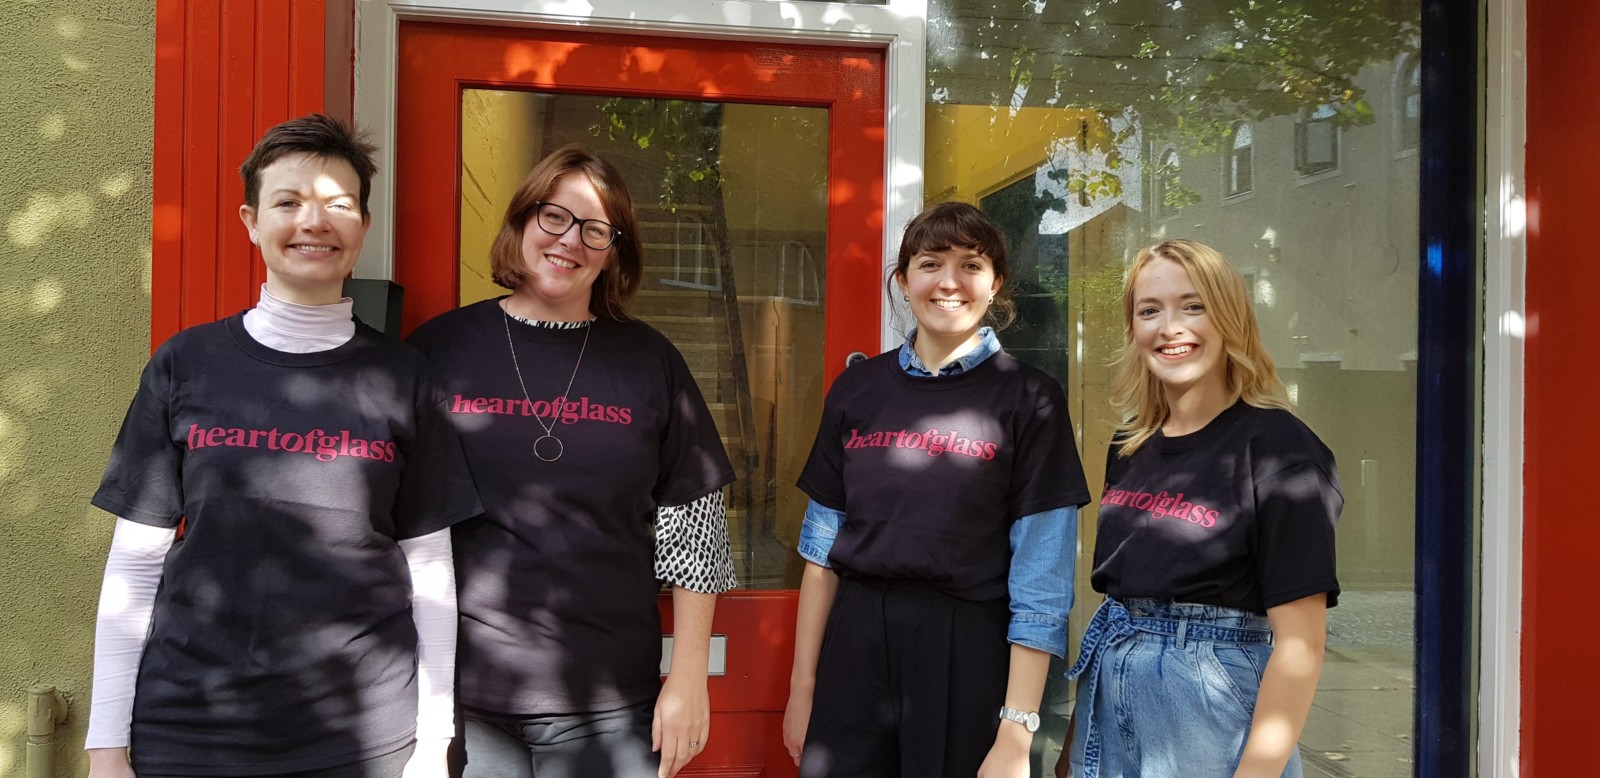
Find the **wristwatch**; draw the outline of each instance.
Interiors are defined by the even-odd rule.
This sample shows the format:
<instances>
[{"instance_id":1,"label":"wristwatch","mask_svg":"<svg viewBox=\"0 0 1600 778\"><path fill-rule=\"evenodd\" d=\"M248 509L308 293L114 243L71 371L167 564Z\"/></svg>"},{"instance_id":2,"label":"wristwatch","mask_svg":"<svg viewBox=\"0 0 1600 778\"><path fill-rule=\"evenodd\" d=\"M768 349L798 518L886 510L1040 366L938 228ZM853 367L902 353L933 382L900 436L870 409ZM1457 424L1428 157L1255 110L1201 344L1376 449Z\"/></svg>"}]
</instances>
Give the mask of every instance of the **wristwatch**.
<instances>
[{"instance_id":1,"label":"wristwatch","mask_svg":"<svg viewBox=\"0 0 1600 778\"><path fill-rule=\"evenodd\" d=\"M1030 733L1035 733L1040 725L1040 718L1037 712L1025 712L1009 707L1002 707L999 712L999 719L1012 721L1021 725Z\"/></svg>"}]
</instances>

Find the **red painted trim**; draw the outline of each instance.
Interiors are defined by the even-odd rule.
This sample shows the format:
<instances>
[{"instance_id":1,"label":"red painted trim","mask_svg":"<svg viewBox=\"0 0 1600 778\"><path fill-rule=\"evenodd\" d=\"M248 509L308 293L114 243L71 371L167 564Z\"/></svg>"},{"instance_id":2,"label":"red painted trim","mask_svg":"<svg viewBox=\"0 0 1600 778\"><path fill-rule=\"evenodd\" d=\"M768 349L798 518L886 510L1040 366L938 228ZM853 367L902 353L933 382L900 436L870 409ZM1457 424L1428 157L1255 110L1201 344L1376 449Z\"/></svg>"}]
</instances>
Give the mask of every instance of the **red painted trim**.
<instances>
[{"instance_id":1,"label":"red painted trim","mask_svg":"<svg viewBox=\"0 0 1600 778\"><path fill-rule=\"evenodd\" d=\"M220 317L250 306L253 301L250 284L253 266L262 264L253 250L240 246L236 238L243 229L242 222L227 223L226 218L244 196L236 172L228 181L228 173L236 168L253 146L259 93L258 74L271 74L275 51L267 47L257 47L257 31L267 20L258 17L256 2L239 2L222 5L221 49L231 59L258 62L256 69L233 67L221 72L217 114L216 191L213 201L218 206L214 215L218 239L216 271L217 299L211 315Z\"/></svg>"},{"instance_id":2,"label":"red painted trim","mask_svg":"<svg viewBox=\"0 0 1600 778\"><path fill-rule=\"evenodd\" d=\"M351 116L349 90L330 97L324 91L330 79L350 81L354 0L156 0L155 122L152 233L151 349L182 328L229 315L253 303L265 269L247 241L237 213L243 197L237 168L264 130L287 119L315 111ZM348 51L330 68L328 60L329 45L345 45ZM327 41L331 19L342 43Z\"/></svg>"},{"instance_id":3,"label":"red painted trim","mask_svg":"<svg viewBox=\"0 0 1600 778\"><path fill-rule=\"evenodd\" d=\"M185 55L184 32L186 25L186 6L182 0L157 0L155 31L155 70L152 193L151 349L181 328L180 301L182 294L182 182L185 177L184 157L183 74Z\"/></svg>"},{"instance_id":4,"label":"red painted trim","mask_svg":"<svg viewBox=\"0 0 1600 778\"><path fill-rule=\"evenodd\" d=\"M1592 774L1594 757L1589 738L1600 726L1600 663L1595 662L1600 626L1586 618L1596 596L1595 549L1600 547L1600 514L1591 492L1594 441L1600 438L1600 414L1595 411L1595 386L1600 383L1600 364L1586 357L1582 347L1594 334L1595 290L1600 290L1600 263L1594 261L1593 214L1600 202L1593 183L1600 179L1600 156L1593 153L1596 126L1600 126L1600 106L1578 86L1600 82L1600 52L1592 44L1590 32L1600 28L1600 6L1586 0L1527 0L1527 141L1525 163L1528 196L1524 434L1524 531L1522 645L1521 776L1531 778Z\"/></svg>"},{"instance_id":5,"label":"red painted trim","mask_svg":"<svg viewBox=\"0 0 1600 778\"><path fill-rule=\"evenodd\" d=\"M459 91L466 86L487 86L561 92L662 96L737 102L822 106L830 109L827 301L829 312L825 335L826 375L831 382L850 352L878 353L882 270L885 60L883 51L853 48L765 44L552 30L403 23L399 32L395 239L396 280L406 289L406 330L458 304L458 263L439 260L457 256L459 192Z\"/></svg>"},{"instance_id":6,"label":"red painted trim","mask_svg":"<svg viewBox=\"0 0 1600 778\"><path fill-rule=\"evenodd\" d=\"M218 98L221 64L220 50L216 43L220 38L220 5L189 4L185 43L188 54L185 64L183 126L186 134L183 225L183 296L180 309L183 327L215 318L216 272L219 258L209 261L206 255L218 251L216 214L219 172L216 165L219 104Z\"/></svg>"}]
</instances>

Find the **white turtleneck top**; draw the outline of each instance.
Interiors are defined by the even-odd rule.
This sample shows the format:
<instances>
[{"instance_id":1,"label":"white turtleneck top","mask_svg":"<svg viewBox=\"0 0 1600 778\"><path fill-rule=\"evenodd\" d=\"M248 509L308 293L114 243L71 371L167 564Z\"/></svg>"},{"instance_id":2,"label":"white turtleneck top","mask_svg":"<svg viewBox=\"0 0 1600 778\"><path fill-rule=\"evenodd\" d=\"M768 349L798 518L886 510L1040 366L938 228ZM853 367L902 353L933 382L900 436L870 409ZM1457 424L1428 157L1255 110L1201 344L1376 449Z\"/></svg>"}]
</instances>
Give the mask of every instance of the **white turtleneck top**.
<instances>
[{"instance_id":1,"label":"white turtleneck top","mask_svg":"<svg viewBox=\"0 0 1600 778\"><path fill-rule=\"evenodd\" d=\"M93 689L86 748L122 748L129 745L135 682L148 633L165 557L175 538L175 531L117 519L97 610ZM417 731L418 753L439 753L454 735L454 671L457 610L450 530L444 529L424 536L398 541L411 574L413 615L418 635L419 702ZM258 305L245 313L242 324L252 338L271 349L293 353L311 353L334 349L354 338L353 302L349 297L330 305L315 306L292 303L271 295L263 284Z\"/></svg>"},{"instance_id":2,"label":"white turtleneck top","mask_svg":"<svg viewBox=\"0 0 1600 778\"><path fill-rule=\"evenodd\" d=\"M285 301L270 294L263 284L258 305L244 314L243 325L252 338L269 348L290 353L311 353L330 350L346 343L354 336L353 300L347 297L328 305L306 305Z\"/></svg>"}]
</instances>

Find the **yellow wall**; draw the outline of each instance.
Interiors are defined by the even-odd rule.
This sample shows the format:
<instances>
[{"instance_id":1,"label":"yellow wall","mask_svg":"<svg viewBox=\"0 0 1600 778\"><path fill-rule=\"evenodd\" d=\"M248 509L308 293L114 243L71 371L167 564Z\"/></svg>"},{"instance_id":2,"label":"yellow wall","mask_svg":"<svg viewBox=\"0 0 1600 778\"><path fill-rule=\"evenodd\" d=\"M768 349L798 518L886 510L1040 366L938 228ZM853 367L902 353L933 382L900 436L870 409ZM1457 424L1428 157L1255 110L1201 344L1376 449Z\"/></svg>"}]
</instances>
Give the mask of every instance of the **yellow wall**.
<instances>
[{"instance_id":1,"label":"yellow wall","mask_svg":"<svg viewBox=\"0 0 1600 778\"><path fill-rule=\"evenodd\" d=\"M1030 173L1047 159L1051 144L1058 139L1077 137L1082 122L1088 119L1098 122L1093 111L1030 107L1014 111L986 106L929 104L926 108L926 146L930 151L925 161L925 199L929 204L953 200L976 204L978 199L1013 181L1022 173Z\"/></svg>"},{"instance_id":2,"label":"yellow wall","mask_svg":"<svg viewBox=\"0 0 1600 778\"><path fill-rule=\"evenodd\" d=\"M0 211L0 538L0 746L0 776L23 776L26 688L38 683L56 685L71 702L71 719L57 734L57 775L81 775L87 769L80 758L88 698L94 610L112 519L87 504L148 352L154 0L10 0L0 10Z\"/></svg>"},{"instance_id":3,"label":"yellow wall","mask_svg":"<svg viewBox=\"0 0 1600 778\"><path fill-rule=\"evenodd\" d=\"M489 252L504 220L505 211L532 167L545 155L540 145L541 104L532 93L474 89L465 91L462 102L462 138L463 176L461 215L459 300L463 305L508 293L493 281Z\"/></svg>"}]
</instances>

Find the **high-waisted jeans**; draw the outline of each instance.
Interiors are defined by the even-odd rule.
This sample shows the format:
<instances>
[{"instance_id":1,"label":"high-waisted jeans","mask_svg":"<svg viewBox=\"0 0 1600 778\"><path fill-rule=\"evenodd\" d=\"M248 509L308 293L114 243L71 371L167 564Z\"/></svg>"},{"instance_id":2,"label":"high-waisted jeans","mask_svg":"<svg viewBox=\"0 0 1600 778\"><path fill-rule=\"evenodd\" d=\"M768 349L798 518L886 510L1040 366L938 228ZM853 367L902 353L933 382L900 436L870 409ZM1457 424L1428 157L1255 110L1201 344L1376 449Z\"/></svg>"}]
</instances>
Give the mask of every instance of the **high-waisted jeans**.
<instances>
[{"instance_id":1,"label":"high-waisted jeans","mask_svg":"<svg viewBox=\"0 0 1600 778\"><path fill-rule=\"evenodd\" d=\"M1229 778L1239 763L1252 721L1258 690L1272 649L1270 627L1265 617L1232 608L1144 599L1106 599L1086 630L1080 655L1068 677L1079 677L1071 758L1074 778ZM1298 750L1291 757L1282 776L1300 778L1302 767Z\"/></svg>"}]
</instances>

